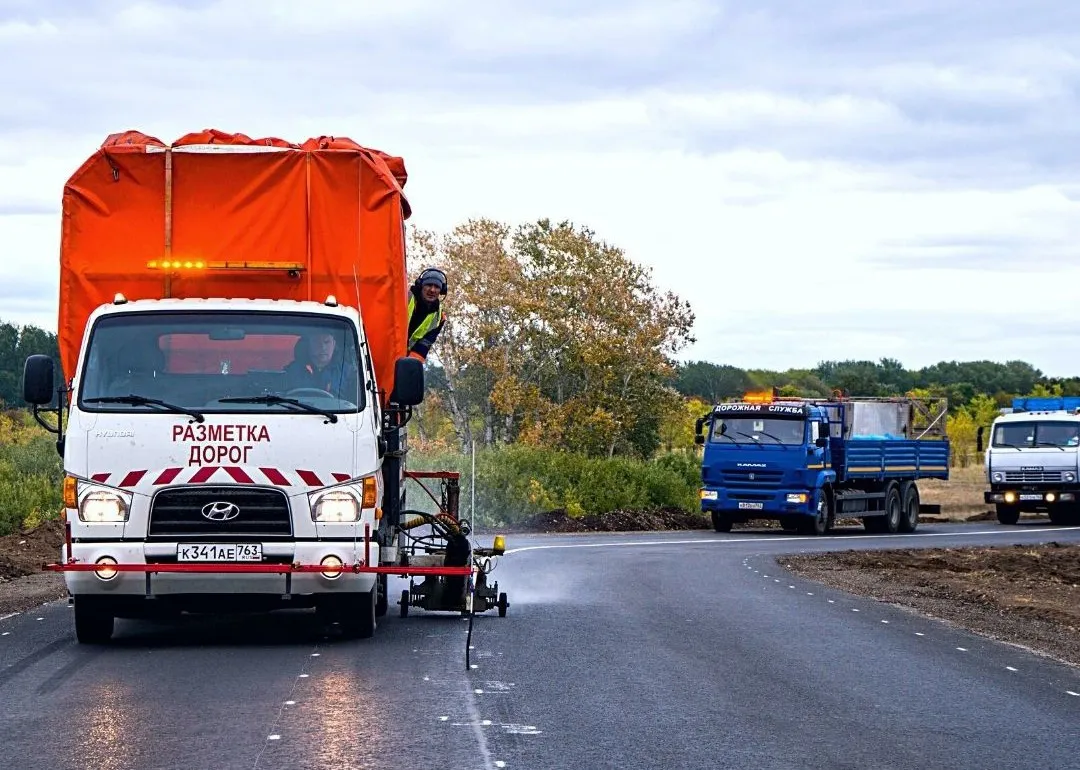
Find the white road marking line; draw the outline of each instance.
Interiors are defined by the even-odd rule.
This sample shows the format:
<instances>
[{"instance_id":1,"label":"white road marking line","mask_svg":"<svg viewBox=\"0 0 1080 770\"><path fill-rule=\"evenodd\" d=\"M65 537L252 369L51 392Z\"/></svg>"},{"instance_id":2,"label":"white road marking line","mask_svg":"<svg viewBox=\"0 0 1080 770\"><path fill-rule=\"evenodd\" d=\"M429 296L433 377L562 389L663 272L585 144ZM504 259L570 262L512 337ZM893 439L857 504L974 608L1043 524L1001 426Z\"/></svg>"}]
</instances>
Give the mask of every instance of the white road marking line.
<instances>
[{"instance_id":1,"label":"white road marking line","mask_svg":"<svg viewBox=\"0 0 1080 770\"><path fill-rule=\"evenodd\" d=\"M915 632L915 635L920 637L925 636L925 634L921 632Z\"/></svg>"},{"instance_id":2,"label":"white road marking line","mask_svg":"<svg viewBox=\"0 0 1080 770\"><path fill-rule=\"evenodd\" d=\"M14 612L3 615L0 615L0 621L6 620L19 615L19 612Z\"/></svg>"},{"instance_id":3,"label":"white road marking line","mask_svg":"<svg viewBox=\"0 0 1080 770\"><path fill-rule=\"evenodd\" d=\"M883 624L889 624L889 621L887 620L881 620L880 622Z\"/></svg>"},{"instance_id":4,"label":"white road marking line","mask_svg":"<svg viewBox=\"0 0 1080 770\"><path fill-rule=\"evenodd\" d=\"M1006 669L1012 672L1017 672L1018 670L1019 669L1010 666L1006 666Z\"/></svg>"},{"instance_id":5,"label":"white road marking line","mask_svg":"<svg viewBox=\"0 0 1080 770\"><path fill-rule=\"evenodd\" d=\"M1075 692L1067 689L1066 693L1071 696L1080 697L1080 693Z\"/></svg>"},{"instance_id":6,"label":"white road marking line","mask_svg":"<svg viewBox=\"0 0 1080 770\"><path fill-rule=\"evenodd\" d=\"M969 651L965 648L961 647L956 647L956 650L964 652Z\"/></svg>"},{"instance_id":7,"label":"white road marking line","mask_svg":"<svg viewBox=\"0 0 1080 770\"><path fill-rule=\"evenodd\" d=\"M591 543L555 544L529 546L507 549L504 555L538 550L652 546L692 545L710 545L736 543L756 543L767 542L784 543L800 541L827 542L845 542L866 539L881 541L896 539L915 540L938 537L963 537L987 535L1007 536L1014 537L1020 534L1014 530L986 530L970 532L929 532L917 534L877 535L850 535L831 537L801 536L778 538L768 535L751 536L739 538L681 540L667 540ZM1076 531L1071 527L1041 528L1029 534L1042 535L1047 532L1068 531Z\"/></svg>"}]
</instances>

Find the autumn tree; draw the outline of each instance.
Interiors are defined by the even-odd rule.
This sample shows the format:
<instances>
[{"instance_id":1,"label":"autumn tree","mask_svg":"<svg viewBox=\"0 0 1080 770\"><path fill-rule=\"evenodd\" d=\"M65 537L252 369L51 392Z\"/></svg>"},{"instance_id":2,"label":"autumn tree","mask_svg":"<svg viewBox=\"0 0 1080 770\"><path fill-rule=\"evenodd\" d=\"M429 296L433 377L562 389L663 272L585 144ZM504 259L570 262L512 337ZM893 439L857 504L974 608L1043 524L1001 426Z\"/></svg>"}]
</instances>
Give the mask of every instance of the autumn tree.
<instances>
[{"instance_id":1,"label":"autumn tree","mask_svg":"<svg viewBox=\"0 0 1080 770\"><path fill-rule=\"evenodd\" d=\"M650 271L631 260L620 248L599 240L591 230L545 220L519 227L511 236L507 226L488 220L470 220L444 236L414 230L412 250L414 261L445 266L454 287L446 301L450 320L437 346L447 382L447 403L463 448L475 439L485 446L501 439L579 451L592 455L634 454L648 456L655 450L664 413L678 408L679 395L668 383L674 373L674 354L690 341L693 315L687 303L652 286Z\"/></svg>"}]
</instances>

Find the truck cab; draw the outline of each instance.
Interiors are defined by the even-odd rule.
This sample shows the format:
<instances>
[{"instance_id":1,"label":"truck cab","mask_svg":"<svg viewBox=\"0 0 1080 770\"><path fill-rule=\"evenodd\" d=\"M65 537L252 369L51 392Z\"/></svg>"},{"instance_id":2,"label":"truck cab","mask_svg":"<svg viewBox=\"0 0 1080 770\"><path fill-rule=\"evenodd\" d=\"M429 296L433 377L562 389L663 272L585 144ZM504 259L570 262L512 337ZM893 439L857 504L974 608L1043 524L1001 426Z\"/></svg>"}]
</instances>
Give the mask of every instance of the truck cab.
<instances>
[{"instance_id":1,"label":"truck cab","mask_svg":"<svg viewBox=\"0 0 1080 770\"><path fill-rule=\"evenodd\" d=\"M328 301L166 299L129 301L119 296L91 314L71 385L67 426L62 439L70 542L63 547L62 559L100 567L92 571L68 571L66 581L74 600L77 631L85 638L106 637L114 618L203 609L239 610L313 607L360 635L369 635L379 599L376 574L327 570L287 576L276 572L205 574L201 564L380 564L379 541L364 537L379 528L383 498L381 410L363 325L357 310ZM51 397L52 361L41 358L27 361L27 384L42 383L42 394L28 393L28 400ZM121 570L116 565L174 565L162 573Z\"/></svg>"},{"instance_id":2,"label":"truck cab","mask_svg":"<svg viewBox=\"0 0 1080 770\"><path fill-rule=\"evenodd\" d=\"M1063 525L1080 524L1080 397L1021 397L1013 400L1012 409L996 418L990 427L990 437L984 449L983 429L979 429L977 449L984 452L984 469L989 488L984 491L984 501L995 506L998 522L1014 526L1022 513L1046 513L1053 523Z\"/></svg>"},{"instance_id":3,"label":"truck cab","mask_svg":"<svg viewBox=\"0 0 1080 770\"><path fill-rule=\"evenodd\" d=\"M771 394L748 394L743 399L715 405L710 413L697 420L697 442L703 446L701 504L718 532L730 531L733 524L755 519L778 520L783 529L811 535L826 534L840 516L862 519L867 531L891 533L915 531L921 506L916 479L948 477L949 447L942 428L934 428L945 418L940 404L935 412L913 399L813 399L781 398Z\"/></svg>"}]
</instances>

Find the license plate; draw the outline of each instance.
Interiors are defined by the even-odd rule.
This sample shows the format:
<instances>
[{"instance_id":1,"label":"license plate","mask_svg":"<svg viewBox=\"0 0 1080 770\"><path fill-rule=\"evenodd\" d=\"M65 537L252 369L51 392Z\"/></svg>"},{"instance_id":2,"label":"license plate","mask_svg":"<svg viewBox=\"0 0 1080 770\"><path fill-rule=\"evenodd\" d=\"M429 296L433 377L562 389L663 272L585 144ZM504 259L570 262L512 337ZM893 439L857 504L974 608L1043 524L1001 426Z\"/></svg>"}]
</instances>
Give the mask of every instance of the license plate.
<instances>
[{"instance_id":1,"label":"license plate","mask_svg":"<svg viewBox=\"0 0 1080 770\"><path fill-rule=\"evenodd\" d=\"M1040 501L1043 499L1043 495L1039 494L1020 494L1019 499L1027 501Z\"/></svg>"},{"instance_id":2,"label":"license plate","mask_svg":"<svg viewBox=\"0 0 1080 770\"><path fill-rule=\"evenodd\" d=\"M184 562L217 562L240 561L262 561L262 543L224 544L214 543L216 544L178 544L177 549L177 560Z\"/></svg>"},{"instance_id":3,"label":"license plate","mask_svg":"<svg viewBox=\"0 0 1080 770\"><path fill-rule=\"evenodd\" d=\"M763 509L764 505L762 502L739 502L738 507L741 509L746 509L759 510Z\"/></svg>"}]
</instances>

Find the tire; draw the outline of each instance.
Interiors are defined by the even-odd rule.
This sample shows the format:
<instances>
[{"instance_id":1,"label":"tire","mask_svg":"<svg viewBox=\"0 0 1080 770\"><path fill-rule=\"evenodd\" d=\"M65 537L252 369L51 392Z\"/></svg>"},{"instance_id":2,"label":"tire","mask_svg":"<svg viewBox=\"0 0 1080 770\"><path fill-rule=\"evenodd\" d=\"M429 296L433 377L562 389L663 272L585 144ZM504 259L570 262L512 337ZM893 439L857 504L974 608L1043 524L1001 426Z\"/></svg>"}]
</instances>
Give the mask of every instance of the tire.
<instances>
[{"instance_id":1,"label":"tire","mask_svg":"<svg viewBox=\"0 0 1080 770\"><path fill-rule=\"evenodd\" d=\"M908 483L902 486L902 506L901 515L898 527L898 531L902 533L912 533L916 531L918 525L920 500L917 486L913 483Z\"/></svg>"},{"instance_id":2,"label":"tire","mask_svg":"<svg viewBox=\"0 0 1080 770\"><path fill-rule=\"evenodd\" d=\"M832 527L833 519L831 500L826 490L822 490L818 496L817 509L817 514L814 519L800 521L798 529L800 534L811 536L822 536L828 533Z\"/></svg>"},{"instance_id":3,"label":"tire","mask_svg":"<svg viewBox=\"0 0 1080 770\"><path fill-rule=\"evenodd\" d=\"M339 607L338 619L345 636L349 638L369 638L373 636L377 625L376 617L377 591L377 586L373 586L371 591L365 593L342 595Z\"/></svg>"},{"instance_id":4,"label":"tire","mask_svg":"<svg viewBox=\"0 0 1080 770\"><path fill-rule=\"evenodd\" d=\"M402 591L400 601L400 616L403 618L408 616L409 610L410 591L406 589Z\"/></svg>"},{"instance_id":5,"label":"tire","mask_svg":"<svg viewBox=\"0 0 1080 770\"><path fill-rule=\"evenodd\" d=\"M894 534L898 532L902 515L903 503L898 485L893 484L888 487L885 499L885 515L879 518L877 525L879 528L878 532L886 534Z\"/></svg>"},{"instance_id":6,"label":"tire","mask_svg":"<svg viewBox=\"0 0 1080 770\"><path fill-rule=\"evenodd\" d=\"M508 601L507 593L503 592L499 594L498 601L498 611L499 617L505 617L507 613Z\"/></svg>"},{"instance_id":7,"label":"tire","mask_svg":"<svg viewBox=\"0 0 1080 770\"><path fill-rule=\"evenodd\" d=\"M999 523L1005 525L1016 525L1019 520L1020 512L1018 508L1012 506L1001 504L995 504L996 517Z\"/></svg>"},{"instance_id":8,"label":"tire","mask_svg":"<svg viewBox=\"0 0 1080 770\"><path fill-rule=\"evenodd\" d=\"M377 578L377 590L376 617L382 617L386 615L388 611L388 577L385 575L379 575Z\"/></svg>"},{"instance_id":9,"label":"tire","mask_svg":"<svg viewBox=\"0 0 1080 770\"><path fill-rule=\"evenodd\" d=\"M711 515L714 530L719 533L726 533L732 531L732 521L729 515L714 510Z\"/></svg>"},{"instance_id":10,"label":"tire","mask_svg":"<svg viewBox=\"0 0 1080 770\"><path fill-rule=\"evenodd\" d=\"M74 617L76 637L80 644L104 644L111 639L114 629L114 616L102 602L96 601L94 597L76 596L74 600Z\"/></svg>"}]
</instances>

